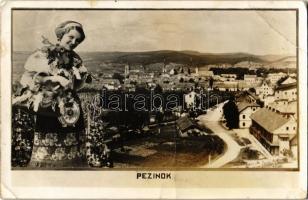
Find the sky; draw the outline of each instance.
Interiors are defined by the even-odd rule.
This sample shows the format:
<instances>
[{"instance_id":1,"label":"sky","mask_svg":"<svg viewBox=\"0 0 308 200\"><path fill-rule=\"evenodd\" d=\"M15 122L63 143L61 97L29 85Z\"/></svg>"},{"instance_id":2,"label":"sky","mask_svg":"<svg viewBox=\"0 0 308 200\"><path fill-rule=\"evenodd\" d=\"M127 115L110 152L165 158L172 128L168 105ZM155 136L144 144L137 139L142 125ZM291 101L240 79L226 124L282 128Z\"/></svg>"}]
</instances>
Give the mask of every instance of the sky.
<instances>
[{"instance_id":1,"label":"sky","mask_svg":"<svg viewBox=\"0 0 308 200\"><path fill-rule=\"evenodd\" d=\"M198 51L204 53L233 53L238 52L249 53L259 55L296 55L296 11L288 11L233 10L226 11L218 10L195 10L191 11L185 10L173 10L171 11L153 10L63 10L13 10L13 51L33 51L41 46L41 35L47 37L51 42L55 43L56 39L54 31L55 27L60 23L67 20L72 20L80 22L83 25L86 38L76 49L76 51L118 51L131 52L165 50L187 50Z\"/></svg>"}]
</instances>

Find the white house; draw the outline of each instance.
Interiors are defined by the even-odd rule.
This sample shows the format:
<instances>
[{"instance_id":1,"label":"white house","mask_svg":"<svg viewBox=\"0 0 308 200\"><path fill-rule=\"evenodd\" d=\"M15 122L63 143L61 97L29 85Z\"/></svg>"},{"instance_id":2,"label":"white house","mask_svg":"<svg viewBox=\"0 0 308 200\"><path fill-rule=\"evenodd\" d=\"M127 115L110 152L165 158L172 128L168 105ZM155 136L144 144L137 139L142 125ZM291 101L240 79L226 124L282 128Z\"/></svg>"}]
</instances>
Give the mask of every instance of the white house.
<instances>
[{"instance_id":1,"label":"white house","mask_svg":"<svg viewBox=\"0 0 308 200\"><path fill-rule=\"evenodd\" d=\"M175 74L175 70L176 69L172 68L169 73L170 75L174 75Z\"/></svg>"},{"instance_id":2,"label":"white house","mask_svg":"<svg viewBox=\"0 0 308 200\"><path fill-rule=\"evenodd\" d=\"M274 110L271 110L267 108L262 108L257 111L251 115L252 123L250 129L250 133L254 135L260 142L271 154L276 155L281 155L284 150L291 150L291 143L292 139L296 136L297 130L297 125L296 121L294 117L284 117Z\"/></svg>"},{"instance_id":3,"label":"white house","mask_svg":"<svg viewBox=\"0 0 308 200\"><path fill-rule=\"evenodd\" d=\"M287 99L288 101L292 101L297 100L297 86L296 82L294 83L286 84L278 86L275 91L275 100Z\"/></svg>"},{"instance_id":4,"label":"white house","mask_svg":"<svg viewBox=\"0 0 308 200\"><path fill-rule=\"evenodd\" d=\"M187 108L195 108L196 106L196 101L198 97L198 95L195 91L191 91L190 93L184 95L184 99L186 107Z\"/></svg>"},{"instance_id":5,"label":"white house","mask_svg":"<svg viewBox=\"0 0 308 200\"><path fill-rule=\"evenodd\" d=\"M226 92L233 91L238 91L238 83L236 82L214 82L213 87L214 88L220 91L228 91Z\"/></svg>"},{"instance_id":6,"label":"white house","mask_svg":"<svg viewBox=\"0 0 308 200\"><path fill-rule=\"evenodd\" d=\"M121 85L118 79L102 79L101 81L100 79L100 84L102 85L109 90L116 90L120 88L121 86Z\"/></svg>"},{"instance_id":7,"label":"white house","mask_svg":"<svg viewBox=\"0 0 308 200\"><path fill-rule=\"evenodd\" d=\"M298 138L296 134L295 137L290 141L290 145L291 151L293 155L294 158L297 158L298 156Z\"/></svg>"},{"instance_id":8,"label":"white house","mask_svg":"<svg viewBox=\"0 0 308 200\"><path fill-rule=\"evenodd\" d=\"M251 125L251 117L250 119L251 114L257 111L260 107L259 105L255 103L251 103L244 101L245 102L240 102L237 104L239 113L239 128L249 128Z\"/></svg>"},{"instance_id":9,"label":"white house","mask_svg":"<svg viewBox=\"0 0 308 200\"><path fill-rule=\"evenodd\" d=\"M277 82L277 81L286 76L286 74L282 72L278 72L280 73L269 73L267 77L267 78L271 83L272 84L276 84Z\"/></svg>"},{"instance_id":10,"label":"white house","mask_svg":"<svg viewBox=\"0 0 308 200\"><path fill-rule=\"evenodd\" d=\"M269 82L270 81L263 80L261 84L255 88L256 92L256 96L257 94L261 100L264 100L267 96L272 95L274 94L274 90Z\"/></svg>"},{"instance_id":11,"label":"white house","mask_svg":"<svg viewBox=\"0 0 308 200\"><path fill-rule=\"evenodd\" d=\"M269 96L264 96L266 97L261 100L264 102L264 106L266 106L271 103L275 101L275 96L273 95L267 95Z\"/></svg>"},{"instance_id":12,"label":"white house","mask_svg":"<svg viewBox=\"0 0 308 200\"><path fill-rule=\"evenodd\" d=\"M292 116L296 119L297 118L296 113L297 115L297 101L289 101L286 99L280 99L282 100L277 100L267 105L266 107L271 110L274 110L283 116L288 118Z\"/></svg>"},{"instance_id":13,"label":"white house","mask_svg":"<svg viewBox=\"0 0 308 200\"><path fill-rule=\"evenodd\" d=\"M255 84L257 81L257 76L255 75L246 75L245 73L244 77L244 81L247 83L251 84Z\"/></svg>"},{"instance_id":14,"label":"white house","mask_svg":"<svg viewBox=\"0 0 308 200\"><path fill-rule=\"evenodd\" d=\"M196 71L196 73L199 77L203 77L208 78L215 76L214 75L213 71L208 70L204 70L202 67L201 69L195 68L199 70Z\"/></svg>"},{"instance_id":15,"label":"white house","mask_svg":"<svg viewBox=\"0 0 308 200\"><path fill-rule=\"evenodd\" d=\"M224 81L236 81L234 80L238 77L237 76L236 74L222 74L219 76L223 77L221 79Z\"/></svg>"},{"instance_id":16,"label":"white house","mask_svg":"<svg viewBox=\"0 0 308 200\"><path fill-rule=\"evenodd\" d=\"M243 80L238 80L238 86L237 84L238 91L246 91L250 89L251 88L253 88L253 84L249 82L247 82Z\"/></svg>"}]
</instances>

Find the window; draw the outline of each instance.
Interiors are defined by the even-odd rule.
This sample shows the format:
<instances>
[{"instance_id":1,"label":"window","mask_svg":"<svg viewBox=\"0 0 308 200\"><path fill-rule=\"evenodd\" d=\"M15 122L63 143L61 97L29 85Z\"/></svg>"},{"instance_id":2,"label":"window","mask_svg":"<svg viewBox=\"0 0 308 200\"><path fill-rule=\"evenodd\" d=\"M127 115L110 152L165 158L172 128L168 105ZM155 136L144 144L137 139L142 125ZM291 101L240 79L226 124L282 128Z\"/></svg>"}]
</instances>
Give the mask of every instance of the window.
<instances>
[{"instance_id":1,"label":"window","mask_svg":"<svg viewBox=\"0 0 308 200\"><path fill-rule=\"evenodd\" d=\"M253 111L257 110L255 109L257 108L253 108Z\"/></svg>"},{"instance_id":2,"label":"window","mask_svg":"<svg viewBox=\"0 0 308 200\"><path fill-rule=\"evenodd\" d=\"M287 132L289 129L289 127L286 127Z\"/></svg>"},{"instance_id":3,"label":"window","mask_svg":"<svg viewBox=\"0 0 308 200\"><path fill-rule=\"evenodd\" d=\"M242 118L245 119L245 115L243 115Z\"/></svg>"},{"instance_id":4,"label":"window","mask_svg":"<svg viewBox=\"0 0 308 200\"><path fill-rule=\"evenodd\" d=\"M293 127L293 130L296 130L296 127Z\"/></svg>"},{"instance_id":5,"label":"window","mask_svg":"<svg viewBox=\"0 0 308 200\"><path fill-rule=\"evenodd\" d=\"M245 122L242 123L243 127L245 127Z\"/></svg>"}]
</instances>

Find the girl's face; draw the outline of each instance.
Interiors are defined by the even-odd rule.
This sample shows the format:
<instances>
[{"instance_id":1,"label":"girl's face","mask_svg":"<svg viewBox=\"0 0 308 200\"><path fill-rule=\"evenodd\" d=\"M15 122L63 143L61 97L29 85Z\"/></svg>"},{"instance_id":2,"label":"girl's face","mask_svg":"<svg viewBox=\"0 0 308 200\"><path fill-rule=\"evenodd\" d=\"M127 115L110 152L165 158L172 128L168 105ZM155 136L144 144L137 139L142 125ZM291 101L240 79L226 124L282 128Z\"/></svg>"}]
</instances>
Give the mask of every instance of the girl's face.
<instances>
[{"instance_id":1,"label":"girl's face","mask_svg":"<svg viewBox=\"0 0 308 200\"><path fill-rule=\"evenodd\" d=\"M62 39L60 41L60 46L64 47L67 50L72 50L76 48L80 43L81 38L81 34L76 30L73 29L71 30L67 33L63 35Z\"/></svg>"}]
</instances>

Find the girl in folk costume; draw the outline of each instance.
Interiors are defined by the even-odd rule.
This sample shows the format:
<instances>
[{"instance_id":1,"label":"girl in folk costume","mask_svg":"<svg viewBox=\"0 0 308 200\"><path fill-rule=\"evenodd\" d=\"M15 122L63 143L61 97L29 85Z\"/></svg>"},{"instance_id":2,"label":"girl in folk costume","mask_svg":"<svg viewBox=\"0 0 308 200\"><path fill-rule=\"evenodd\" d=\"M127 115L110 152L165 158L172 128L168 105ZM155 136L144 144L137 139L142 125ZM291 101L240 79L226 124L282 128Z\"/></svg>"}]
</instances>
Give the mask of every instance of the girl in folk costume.
<instances>
[{"instance_id":1,"label":"girl in folk costume","mask_svg":"<svg viewBox=\"0 0 308 200\"><path fill-rule=\"evenodd\" d=\"M33 167L83 167L87 166L85 143L85 129L83 115L80 100L75 92L86 82L91 82L91 76L87 73L87 69L83 65L81 58L73 51L85 38L85 35L81 24L73 21L66 21L58 26L55 31L59 43L54 45L44 38L43 42L44 46L29 56L24 66L25 71L20 81L22 88L22 94L12 100L14 105L22 104L26 105L29 109L34 111L35 116L33 145L31 159L28 166Z\"/></svg>"}]
</instances>

